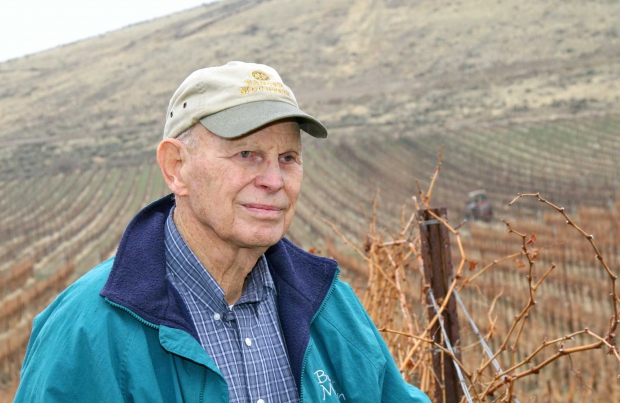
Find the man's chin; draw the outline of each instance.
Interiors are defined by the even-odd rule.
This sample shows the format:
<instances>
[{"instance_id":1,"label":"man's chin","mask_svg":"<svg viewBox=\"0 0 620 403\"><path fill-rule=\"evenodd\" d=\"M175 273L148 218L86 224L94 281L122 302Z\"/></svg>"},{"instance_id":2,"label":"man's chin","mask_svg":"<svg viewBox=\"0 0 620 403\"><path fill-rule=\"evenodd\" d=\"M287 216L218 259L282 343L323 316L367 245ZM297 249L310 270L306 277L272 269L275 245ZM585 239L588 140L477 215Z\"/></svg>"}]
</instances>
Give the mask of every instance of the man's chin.
<instances>
[{"instance_id":1,"label":"man's chin","mask_svg":"<svg viewBox=\"0 0 620 403\"><path fill-rule=\"evenodd\" d=\"M280 231L270 233L260 232L255 233L251 236L245 238L243 242L244 246L248 248L262 248L266 249L274 245L278 242L284 237L284 233Z\"/></svg>"}]
</instances>

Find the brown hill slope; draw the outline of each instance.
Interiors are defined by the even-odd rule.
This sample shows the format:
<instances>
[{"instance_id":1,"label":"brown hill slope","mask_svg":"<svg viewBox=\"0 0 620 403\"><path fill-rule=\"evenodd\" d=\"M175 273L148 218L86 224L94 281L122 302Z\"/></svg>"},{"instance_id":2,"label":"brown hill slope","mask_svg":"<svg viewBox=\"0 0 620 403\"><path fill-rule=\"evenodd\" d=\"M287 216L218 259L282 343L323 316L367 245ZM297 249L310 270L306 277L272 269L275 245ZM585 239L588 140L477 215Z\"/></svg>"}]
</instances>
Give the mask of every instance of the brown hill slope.
<instances>
[{"instance_id":1,"label":"brown hill slope","mask_svg":"<svg viewBox=\"0 0 620 403\"><path fill-rule=\"evenodd\" d=\"M131 163L149 159L162 131L163 116L170 94L182 79L194 69L240 59L267 63L277 68L296 92L302 106L328 123L336 141L353 136L372 136L378 127L392 133L422 134L439 130L451 132L480 121L518 121L614 111L620 94L617 82L620 51L617 23L620 16L620 5L614 2L548 1L504 1L420 2L389 0L280 1L232 0L208 5L44 52L0 64L0 109L1 173L29 173L106 163Z\"/></svg>"}]
</instances>

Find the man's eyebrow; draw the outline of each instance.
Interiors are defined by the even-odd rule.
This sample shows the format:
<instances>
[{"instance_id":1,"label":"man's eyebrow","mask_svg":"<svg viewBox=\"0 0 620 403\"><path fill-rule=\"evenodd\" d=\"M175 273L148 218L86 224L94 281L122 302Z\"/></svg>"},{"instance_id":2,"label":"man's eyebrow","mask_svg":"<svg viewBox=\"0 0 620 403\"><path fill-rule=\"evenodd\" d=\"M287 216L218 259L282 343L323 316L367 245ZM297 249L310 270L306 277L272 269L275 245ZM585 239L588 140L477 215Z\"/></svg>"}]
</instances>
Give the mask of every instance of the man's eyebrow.
<instances>
[{"instance_id":1,"label":"man's eyebrow","mask_svg":"<svg viewBox=\"0 0 620 403\"><path fill-rule=\"evenodd\" d=\"M235 150L252 147L256 146L252 146L252 142L250 142L245 139L239 139L232 141L228 140L224 140L224 149L227 150Z\"/></svg>"}]
</instances>

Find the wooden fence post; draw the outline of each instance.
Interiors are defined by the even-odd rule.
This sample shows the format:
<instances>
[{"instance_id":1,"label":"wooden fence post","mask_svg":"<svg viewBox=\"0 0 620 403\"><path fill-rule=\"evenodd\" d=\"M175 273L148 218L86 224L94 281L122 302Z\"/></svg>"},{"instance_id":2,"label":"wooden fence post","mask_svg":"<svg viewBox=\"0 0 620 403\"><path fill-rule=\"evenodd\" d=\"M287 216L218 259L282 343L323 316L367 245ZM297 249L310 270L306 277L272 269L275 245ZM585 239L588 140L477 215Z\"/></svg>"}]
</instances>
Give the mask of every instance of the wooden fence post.
<instances>
[{"instance_id":1,"label":"wooden fence post","mask_svg":"<svg viewBox=\"0 0 620 403\"><path fill-rule=\"evenodd\" d=\"M419 226L420 233L425 282L432 292L440 307L448 290L453 277L449 232L447 228L425 210L419 210L418 214L421 219ZM463 395L454 363L451 358L441 353L433 354L433 366L436 378L442 381L444 385L436 385L434 402L453 403L459 403ZM461 360L458 316L455 298L451 297L442 315L442 319L451 344L455 349L456 357ZM430 334L439 342L442 338L439 323L435 322ZM436 314L431 301L427 293L427 313L430 321ZM447 208L439 208L430 210L442 219L447 220Z\"/></svg>"}]
</instances>

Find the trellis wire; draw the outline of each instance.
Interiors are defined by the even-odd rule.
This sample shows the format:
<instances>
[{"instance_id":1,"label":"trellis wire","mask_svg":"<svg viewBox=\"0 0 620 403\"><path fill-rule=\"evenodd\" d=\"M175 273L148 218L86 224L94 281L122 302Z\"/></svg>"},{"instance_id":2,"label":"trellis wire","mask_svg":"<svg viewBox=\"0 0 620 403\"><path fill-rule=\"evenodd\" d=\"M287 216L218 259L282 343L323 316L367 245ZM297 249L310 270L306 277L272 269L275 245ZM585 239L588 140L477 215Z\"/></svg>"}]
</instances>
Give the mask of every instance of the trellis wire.
<instances>
[{"instance_id":1,"label":"trellis wire","mask_svg":"<svg viewBox=\"0 0 620 403\"><path fill-rule=\"evenodd\" d=\"M430 297L433 304L433 307L437 315L437 319L442 331L446 345L447 349L451 352L453 356L456 356L449 339L443 323L442 316L437 305L435 298L430 288L428 288L427 292ZM472 399L470 395L464 378L458 363L454 360L453 360L461 386L466 398L469 403L473 403Z\"/></svg>"},{"instance_id":2,"label":"trellis wire","mask_svg":"<svg viewBox=\"0 0 620 403\"><path fill-rule=\"evenodd\" d=\"M503 372L499 364L495 358L494 359L492 351L481 334L475 323L471 317L468 313L462 300L460 296L456 290L453 291L456 299L474 331L489 358L493 358L492 362L498 373L502 374ZM520 403L518 399L514 398L515 403Z\"/></svg>"},{"instance_id":3,"label":"trellis wire","mask_svg":"<svg viewBox=\"0 0 620 403\"><path fill-rule=\"evenodd\" d=\"M463 312L468 320L476 335L479 339L482 346L489 358L493 358L493 354L491 350L481 334L479 330L473 320L468 313L460 297L460 296L456 290L453 291L457 301L461 307ZM501 368L496 359L493 359L492 361L498 373L503 373Z\"/></svg>"}]
</instances>

